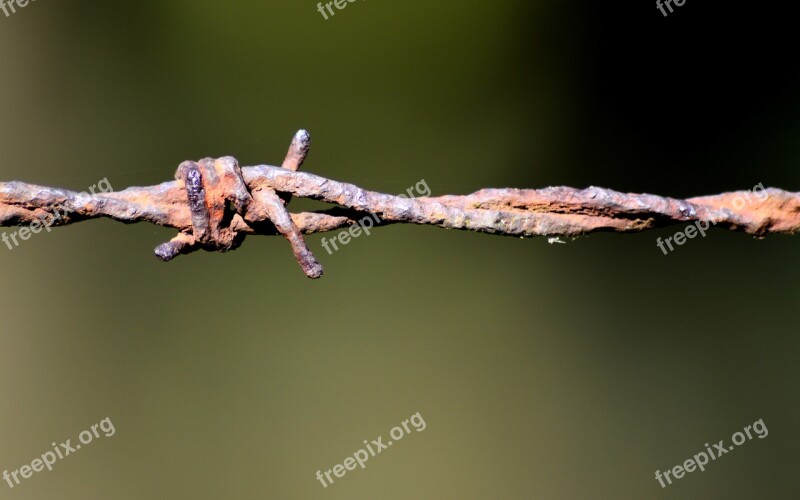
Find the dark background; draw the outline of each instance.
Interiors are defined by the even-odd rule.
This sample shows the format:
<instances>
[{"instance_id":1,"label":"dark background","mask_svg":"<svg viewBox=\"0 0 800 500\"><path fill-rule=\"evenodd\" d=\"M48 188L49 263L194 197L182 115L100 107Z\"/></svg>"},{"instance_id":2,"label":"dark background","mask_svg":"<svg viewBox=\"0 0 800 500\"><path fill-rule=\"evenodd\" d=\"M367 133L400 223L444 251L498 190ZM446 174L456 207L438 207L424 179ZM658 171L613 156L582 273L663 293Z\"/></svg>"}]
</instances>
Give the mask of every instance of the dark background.
<instances>
[{"instance_id":1,"label":"dark background","mask_svg":"<svg viewBox=\"0 0 800 500\"><path fill-rule=\"evenodd\" d=\"M14 470L108 416L118 431L10 490L0 481L1 498L764 498L797 498L798 401L798 239L779 235L764 240L716 229L664 256L654 243L681 227L634 235L597 234L562 245L413 226L385 227L328 255L315 235L308 240L327 271L319 282L303 277L283 240L251 237L235 254L194 254L163 265L150 252L174 231L150 226L94 221L36 236L14 250L0 249L0 314L0 469ZM303 126L315 142L304 170L384 192L401 193L424 178L435 195L467 193L483 187L598 186L684 197L767 185L797 191L799 112L796 17L787 4L688 1L665 19L652 2L460 1L355 2L325 21L312 2L205 1L59 2L39 0L0 22L0 178L83 190L105 177L117 189L168 181L181 160L232 154L243 164L280 163L293 133ZM326 489L313 477L418 411L428 425ZM762 418L769 432L663 490L653 476L669 468ZM295 199L293 211L319 205Z\"/></svg>"}]
</instances>

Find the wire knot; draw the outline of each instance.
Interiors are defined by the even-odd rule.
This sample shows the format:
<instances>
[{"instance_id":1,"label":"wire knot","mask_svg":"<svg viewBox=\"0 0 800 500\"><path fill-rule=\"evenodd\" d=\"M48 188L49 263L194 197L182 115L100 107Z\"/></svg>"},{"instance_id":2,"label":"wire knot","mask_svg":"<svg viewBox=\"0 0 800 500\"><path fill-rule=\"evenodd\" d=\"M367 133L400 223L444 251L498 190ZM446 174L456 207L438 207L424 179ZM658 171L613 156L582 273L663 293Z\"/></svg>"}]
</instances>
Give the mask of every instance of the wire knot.
<instances>
[{"instance_id":1,"label":"wire knot","mask_svg":"<svg viewBox=\"0 0 800 500\"><path fill-rule=\"evenodd\" d=\"M182 232L170 241L159 245L155 250L155 256L164 261L168 261L182 254L187 254L200 249L208 251L226 252L238 248L246 237L245 229L254 224L271 223L288 241L304 273L311 278L320 278L324 270L306 244L300 232L285 207L289 200L288 196L281 198L273 189L261 187L251 192L242 175L241 168L235 158L228 156L216 159L206 158L197 162L189 161L181 163L176 172L176 179L183 181L191 216L192 230ZM307 156L310 146L310 135L301 129L295 136L282 166L293 171L298 170Z\"/></svg>"}]
</instances>

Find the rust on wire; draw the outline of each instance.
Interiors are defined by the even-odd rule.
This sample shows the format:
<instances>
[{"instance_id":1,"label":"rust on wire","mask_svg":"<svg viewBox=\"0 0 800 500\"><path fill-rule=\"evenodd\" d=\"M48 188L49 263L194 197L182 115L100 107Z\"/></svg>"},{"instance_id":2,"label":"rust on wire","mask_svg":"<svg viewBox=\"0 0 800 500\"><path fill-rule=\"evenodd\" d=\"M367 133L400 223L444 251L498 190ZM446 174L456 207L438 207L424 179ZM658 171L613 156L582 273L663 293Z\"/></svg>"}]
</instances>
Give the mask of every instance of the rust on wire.
<instances>
[{"instance_id":1,"label":"rust on wire","mask_svg":"<svg viewBox=\"0 0 800 500\"><path fill-rule=\"evenodd\" d=\"M147 222L180 230L174 239L155 248L156 256L165 261L200 249L225 252L239 247L247 235L283 235L306 275L314 279L322 276L322 267L304 241L303 234L319 233L353 225L366 214L377 214L380 224L410 223L520 237L547 236L575 236L599 231L636 232L683 222L703 221L761 237L772 233L793 233L800 228L800 194L768 187L756 195L748 190L682 200L646 194L623 193L601 188L485 189L469 195L409 198L385 194L299 171L310 149L310 135L303 129L296 134L281 167L265 165L241 168L233 157L182 162L177 171L176 180L149 187L132 187L123 191L91 195L19 182L0 183L0 226L26 225L45 218L54 205L69 209L55 224L64 225L102 216L126 223ZM293 195L339 205L327 210L290 214L285 207Z\"/></svg>"}]
</instances>

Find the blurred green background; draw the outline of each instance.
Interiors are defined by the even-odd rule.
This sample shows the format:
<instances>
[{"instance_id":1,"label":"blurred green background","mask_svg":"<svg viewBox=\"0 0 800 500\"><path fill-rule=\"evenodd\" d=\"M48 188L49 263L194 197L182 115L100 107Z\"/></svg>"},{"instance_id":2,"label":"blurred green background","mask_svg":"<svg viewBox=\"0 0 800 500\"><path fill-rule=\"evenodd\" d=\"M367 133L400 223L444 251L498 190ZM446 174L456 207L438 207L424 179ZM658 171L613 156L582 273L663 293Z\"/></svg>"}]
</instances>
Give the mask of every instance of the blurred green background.
<instances>
[{"instance_id":1,"label":"blurred green background","mask_svg":"<svg viewBox=\"0 0 800 500\"><path fill-rule=\"evenodd\" d=\"M644 498L797 498L798 428L800 237L771 237L763 241L717 229L664 257L654 242L679 228L634 235L595 235L562 245L413 226L384 227L328 256L316 235L308 240L327 271L319 282L304 278L283 239L251 238L234 254L194 254L163 265L151 249L174 234L165 228L94 221L38 235L12 251L0 247L2 318L0 342L0 470L14 470L108 416L117 430L13 489L0 482L0 498L34 499L267 498L337 499ZM467 193L483 187L599 186L682 197L764 185L798 190L798 73L788 13L752 4L745 10L689 2L665 19L651 4L504 0L492 2L437 1L355 2L325 21L312 1L218 1L60 2L41 0L0 19L0 178L83 190L106 176L115 189L168 181L181 160L232 154L243 164L280 163L293 133L303 126L315 142L304 170L396 194L425 179L435 195ZM418 411L428 425L326 488L313 477ZM662 490L654 476L762 418L770 435L752 441ZM316 205L295 199L293 210Z\"/></svg>"}]
</instances>

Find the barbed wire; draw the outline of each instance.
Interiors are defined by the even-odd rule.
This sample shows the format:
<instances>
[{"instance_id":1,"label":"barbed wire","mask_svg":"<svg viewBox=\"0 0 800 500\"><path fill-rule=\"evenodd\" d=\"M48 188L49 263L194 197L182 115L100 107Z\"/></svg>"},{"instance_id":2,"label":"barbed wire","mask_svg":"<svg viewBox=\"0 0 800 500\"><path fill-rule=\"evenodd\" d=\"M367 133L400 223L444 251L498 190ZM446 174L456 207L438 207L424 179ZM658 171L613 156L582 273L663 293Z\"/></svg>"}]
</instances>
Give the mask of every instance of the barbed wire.
<instances>
[{"instance_id":1,"label":"barbed wire","mask_svg":"<svg viewBox=\"0 0 800 500\"><path fill-rule=\"evenodd\" d=\"M299 171L310 149L310 135L303 129L296 134L281 167L266 165L240 168L234 157L182 162L177 171L176 180L149 187L133 187L117 192L89 194L19 182L0 183L0 226L29 225L50 216L55 205L65 210L52 225L64 225L101 217L127 223L147 222L180 230L178 236L154 249L156 256L165 261L196 250L227 251L237 248L248 235L284 235L305 273L313 279L322 276L322 269L301 235L337 230L358 224L359 218L375 213L375 225L409 223L519 237L556 236L571 237L600 231L637 232L679 223L701 221L760 237L778 233L793 233L800 229L800 194L773 188L725 193L682 200L654 195L623 193L603 188L484 189L467 195L410 198L371 191L350 184ZM285 207L293 196L314 199L338 205L330 209L290 214Z\"/></svg>"}]
</instances>

